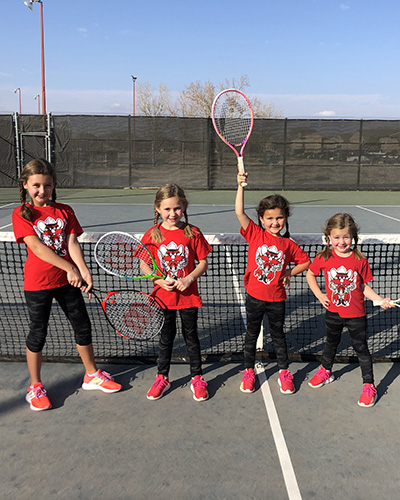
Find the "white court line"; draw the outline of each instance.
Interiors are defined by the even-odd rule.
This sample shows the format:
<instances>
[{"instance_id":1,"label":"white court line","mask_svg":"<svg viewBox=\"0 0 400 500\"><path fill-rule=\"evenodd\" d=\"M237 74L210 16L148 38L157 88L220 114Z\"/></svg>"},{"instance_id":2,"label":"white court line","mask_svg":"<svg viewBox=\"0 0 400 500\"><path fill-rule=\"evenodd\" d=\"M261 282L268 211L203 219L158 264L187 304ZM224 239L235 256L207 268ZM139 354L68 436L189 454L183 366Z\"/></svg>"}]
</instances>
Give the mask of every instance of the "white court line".
<instances>
[{"instance_id":1,"label":"white court line","mask_svg":"<svg viewBox=\"0 0 400 500\"><path fill-rule=\"evenodd\" d=\"M368 208L362 206L358 206L358 204L356 207L363 210L368 211L372 213L376 214L380 216L388 218L395 221L400 222L400 219L384 214L377 211L372 210Z\"/></svg>"},{"instance_id":2,"label":"white court line","mask_svg":"<svg viewBox=\"0 0 400 500\"><path fill-rule=\"evenodd\" d=\"M254 369L258 376L261 389L270 424L271 431L273 436L279 459L289 499L290 500L301 500L301 496L294 471L289 454L274 402L266 376L264 369L258 366ZM241 306L241 314L245 327L247 324L247 320L246 316L243 296L241 292L237 269L233 265L231 255L227 250L227 262L230 267L231 274L233 279L233 285L236 296ZM261 329L257 342L258 349L263 347L263 325Z\"/></svg>"},{"instance_id":3,"label":"white court line","mask_svg":"<svg viewBox=\"0 0 400 500\"><path fill-rule=\"evenodd\" d=\"M289 499L290 500L300 500L302 499L295 474L285 440L276 409L270 389L263 367L257 366L256 371L259 379L261 391L263 396L269 419L270 425L278 455Z\"/></svg>"},{"instance_id":4,"label":"white court line","mask_svg":"<svg viewBox=\"0 0 400 500\"><path fill-rule=\"evenodd\" d=\"M8 224L4 226L0 227L0 230L7 228L12 226L12 223Z\"/></svg>"},{"instance_id":5,"label":"white court line","mask_svg":"<svg viewBox=\"0 0 400 500\"><path fill-rule=\"evenodd\" d=\"M14 205L16 205L16 203L14 202L13 202L0 206L0 208L4 208Z\"/></svg>"}]
</instances>

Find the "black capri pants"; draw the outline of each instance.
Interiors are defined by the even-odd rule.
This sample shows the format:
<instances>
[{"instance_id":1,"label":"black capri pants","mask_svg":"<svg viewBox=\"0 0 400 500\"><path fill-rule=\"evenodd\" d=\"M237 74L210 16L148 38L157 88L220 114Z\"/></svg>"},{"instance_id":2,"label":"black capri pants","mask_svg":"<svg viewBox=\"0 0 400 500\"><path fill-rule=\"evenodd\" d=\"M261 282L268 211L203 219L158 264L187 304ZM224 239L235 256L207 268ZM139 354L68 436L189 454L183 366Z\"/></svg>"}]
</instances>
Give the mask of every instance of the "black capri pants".
<instances>
[{"instance_id":1,"label":"black capri pants","mask_svg":"<svg viewBox=\"0 0 400 500\"><path fill-rule=\"evenodd\" d=\"M26 343L27 348L32 352L41 352L45 344L47 334L49 318L53 299L57 301L63 311L71 324L75 334L76 344L84 346L92 344L91 325L84 300L80 289L68 284L62 287L36 291L24 291L30 319L30 328Z\"/></svg>"}]
</instances>

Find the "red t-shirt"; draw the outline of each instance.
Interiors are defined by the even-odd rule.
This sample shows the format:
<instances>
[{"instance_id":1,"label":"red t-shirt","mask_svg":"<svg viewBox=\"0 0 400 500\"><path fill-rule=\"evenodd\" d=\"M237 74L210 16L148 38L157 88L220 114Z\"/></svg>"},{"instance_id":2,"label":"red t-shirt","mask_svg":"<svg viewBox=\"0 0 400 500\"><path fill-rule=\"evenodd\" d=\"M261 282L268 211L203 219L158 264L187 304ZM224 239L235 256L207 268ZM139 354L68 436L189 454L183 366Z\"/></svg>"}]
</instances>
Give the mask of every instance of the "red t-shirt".
<instances>
[{"instance_id":1,"label":"red t-shirt","mask_svg":"<svg viewBox=\"0 0 400 500\"><path fill-rule=\"evenodd\" d=\"M373 279L369 264L366 258L360 260L355 258L352 253L349 257L339 257L332 248L332 256L326 261L318 255L310 265L310 269L313 274L318 275L323 271L325 279L325 285L326 293L330 302L329 311L338 313L340 317L347 318L353 318L365 316L365 299L361 285L367 283Z\"/></svg>"},{"instance_id":2,"label":"red t-shirt","mask_svg":"<svg viewBox=\"0 0 400 500\"><path fill-rule=\"evenodd\" d=\"M249 244L248 249L248 253L247 268L244 277L244 284L249 295L260 300L271 302L278 302L286 300L287 296L282 279L288 265L291 261L296 265L305 263L310 260L306 252L303 251L298 244L289 238L278 237L271 234L250 220L249 224L246 230L241 229L240 232Z\"/></svg>"},{"instance_id":3,"label":"red t-shirt","mask_svg":"<svg viewBox=\"0 0 400 500\"><path fill-rule=\"evenodd\" d=\"M13 230L17 243L24 243L24 237L33 235L37 236L41 242L50 248L58 255L68 261L72 262L67 250L66 237L74 232L77 236L82 235L83 231L78 221L72 208L67 205L53 202L51 206L41 207L32 206L33 212L33 216L31 221L22 218L20 214L20 207L15 208L12 215ZM35 255L28 247L28 254L24 268L24 290L33 291L55 288L68 285L67 274L65 271L42 260Z\"/></svg>"},{"instance_id":4,"label":"red t-shirt","mask_svg":"<svg viewBox=\"0 0 400 500\"><path fill-rule=\"evenodd\" d=\"M151 235L152 227L145 233L141 241L146 245L161 270L167 275L174 279L182 278L188 275L195 269L197 262L205 258L209 254L212 249L199 229L195 226L191 226L194 237L190 239L184 235L183 229L172 230L168 230L160 225L159 226L164 238L161 243L155 243L152 239ZM202 302L198 290L197 279L185 291L181 292L177 290L167 291L156 284L152 295L156 297L160 302L163 308L170 309L181 309L193 307L202 307Z\"/></svg>"}]
</instances>

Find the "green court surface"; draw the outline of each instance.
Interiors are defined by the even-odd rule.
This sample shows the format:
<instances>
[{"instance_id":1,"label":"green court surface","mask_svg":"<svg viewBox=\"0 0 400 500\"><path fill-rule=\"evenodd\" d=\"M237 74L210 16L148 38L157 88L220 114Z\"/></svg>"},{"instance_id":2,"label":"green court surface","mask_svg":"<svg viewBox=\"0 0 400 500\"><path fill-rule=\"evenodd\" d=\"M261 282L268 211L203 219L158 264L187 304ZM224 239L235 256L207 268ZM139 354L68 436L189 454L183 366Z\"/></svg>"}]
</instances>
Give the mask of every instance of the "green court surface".
<instances>
[{"instance_id":1,"label":"green court surface","mask_svg":"<svg viewBox=\"0 0 400 500\"><path fill-rule=\"evenodd\" d=\"M378 205L400 205L400 193L389 191L278 191L267 192L259 191L252 191L250 186L246 191L245 197L248 204L257 204L261 198L272 193L281 194L288 198L290 202L296 204L321 205L355 205L359 204ZM142 204L146 203L153 204L156 190L152 189L73 189L58 187L58 201L68 203L111 203L126 204L137 203ZM207 191L187 190L186 194L191 204L226 204L233 203L235 191L213 190ZM0 205L19 201L19 190L15 188L0 188Z\"/></svg>"}]
</instances>

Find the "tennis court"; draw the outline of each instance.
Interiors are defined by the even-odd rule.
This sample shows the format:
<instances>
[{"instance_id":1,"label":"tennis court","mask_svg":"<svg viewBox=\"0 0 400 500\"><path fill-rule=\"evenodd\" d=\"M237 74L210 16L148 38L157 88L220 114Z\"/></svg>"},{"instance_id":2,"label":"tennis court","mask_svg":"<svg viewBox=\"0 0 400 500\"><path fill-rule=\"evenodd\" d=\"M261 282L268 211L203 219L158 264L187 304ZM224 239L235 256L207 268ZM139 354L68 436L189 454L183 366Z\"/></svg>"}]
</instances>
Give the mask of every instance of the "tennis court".
<instances>
[{"instance_id":1,"label":"tennis court","mask_svg":"<svg viewBox=\"0 0 400 500\"><path fill-rule=\"evenodd\" d=\"M161 400L153 402L146 400L146 393L153 381L156 369L154 365L143 363L120 364L103 359L100 367L113 374L125 389L118 394L88 393L80 389L83 367L78 363L44 363L43 376L55 409L37 414L29 410L24 398L28 378L25 362L0 362L0 372L5 383L0 390L0 409L2 416L2 467L0 475L4 493L15 498L150 499L160 496L167 499L311 499L319 497L358 499L397 499L400 482L397 460L400 439L396 432L399 408L399 364L390 360L374 364L376 385L380 399L374 408L362 409L357 404L362 386L359 366L355 363L335 363L334 372L338 380L318 390L311 389L306 382L318 365L318 360L291 361L297 393L290 396L280 394L277 382L277 368L273 359L264 359L259 369L257 391L250 396L239 392L241 361L204 363L204 376L209 384L210 400L199 405L192 400L188 366L182 360L171 368L171 388ZM321 226L328 217L338 211L350 211L361 227L361 234L399 235L400 209L396 204L396 193L359 193L285 192L294 207L289 226L293 235L319 235ZM87 191L59 190L59 201L71 204L86 232L103 232L114 229L142 234L152 223L154 191L131 191L105 190ZM199 226L205 234L237 235L238 227L233 210L234 192L188 192L190 222ZM18 202L17 190L1 190L0 232L11 232L11 212ZM246 195L249 212L264 194L250 191ZM398 329L397 310L392 313L392 327ZM39 464L44 461L46 465L45 477ZM389 286L397 289L396 281Z\"/></svg>"}]
</instances>

